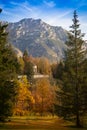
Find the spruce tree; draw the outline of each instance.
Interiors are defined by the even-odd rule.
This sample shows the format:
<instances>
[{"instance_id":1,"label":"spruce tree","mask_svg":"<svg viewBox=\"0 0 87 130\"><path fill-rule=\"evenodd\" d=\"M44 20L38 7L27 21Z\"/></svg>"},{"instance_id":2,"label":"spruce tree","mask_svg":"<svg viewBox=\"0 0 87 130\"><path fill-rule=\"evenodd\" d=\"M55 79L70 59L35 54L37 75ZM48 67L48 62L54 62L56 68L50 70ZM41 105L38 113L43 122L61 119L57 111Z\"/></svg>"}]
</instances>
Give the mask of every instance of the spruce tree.
<instances>
[{"instance_id":1,"label":"spruce tree","mask_svg":"<svg viewBox=\"0 0 87 130\"><path fill-rule=\"evenodd\" d=\"M17 73L19 68L19 64L16 56L11 47L8 43L7 39L8 35L7 31L6 33L7 24L2 24L4 23L0 22L0 121L3 121L9 117L7 116L11 116L12 114L12 109L14 104L16 92L16 87L17 87L15 82L16 76L17 78Z\"/></svg>"},{"instance_id":2,"label":"spruce tree","mask_svg":"<svg viewBox=\"0 0 87 130\"><path fill-rule=\"evenodd\" d=\"M33 67L33 63L30 61L27 50L25 50L23 55L24 67L24 73L23 71L24 75L27 75L28 80L32 80L34 74Z\"/></svg>"},{"instance_id":3,"label":"spruce tree","mask_svg":"<svg viewBox=\"0 0 87 130\"><path fill-rule=\"evenodd\" d=\"M73 20L72 18L73 23L72 26L70 26L71 29L69 34L69 38L66 44L67 44L68 48L66 52L65 53L64 66L63 70L64 70L62 74L62 84L60 85L60 89L61 90L57 91L57 96L59 101L57 107L57 111L58 115L62 116L66 119L70 119L74 118L76 121L76 125L77 127L81 127L81 118L82 116L85 112L87 108L86 97L87 99L87 71L85 71L85 59L86 51L83 49L82 48L84 42L83 39L83 34L81 33L80 26L77 13L74 10Z\"/></svg>"}]
</instances>

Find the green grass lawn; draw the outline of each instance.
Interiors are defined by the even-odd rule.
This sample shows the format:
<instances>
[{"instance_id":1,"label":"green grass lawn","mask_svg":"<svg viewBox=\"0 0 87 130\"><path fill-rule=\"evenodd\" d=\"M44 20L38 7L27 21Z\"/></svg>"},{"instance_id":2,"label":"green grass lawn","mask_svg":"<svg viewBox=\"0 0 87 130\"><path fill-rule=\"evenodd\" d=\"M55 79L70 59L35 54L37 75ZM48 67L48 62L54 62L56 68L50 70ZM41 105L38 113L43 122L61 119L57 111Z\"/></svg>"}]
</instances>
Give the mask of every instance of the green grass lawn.
<instances>
[{"instance_id":1,"label":"green grass lawn","mask_svg":"<svg viewBox=\"0 0 87 130\"><path fill-rule=\"evenodd\" d=\"M78 129L73 127L70 127L70 125L74 125L72 123L63 121L63 120L57 118L45 117L15 117L13 118L12 118L11 122L4 123L0 123L0 130L11 130L9 129L14 130L18 130L16 129L21 130L87 130L87 128L82 129Z\"/></svg>"}]
</instances>

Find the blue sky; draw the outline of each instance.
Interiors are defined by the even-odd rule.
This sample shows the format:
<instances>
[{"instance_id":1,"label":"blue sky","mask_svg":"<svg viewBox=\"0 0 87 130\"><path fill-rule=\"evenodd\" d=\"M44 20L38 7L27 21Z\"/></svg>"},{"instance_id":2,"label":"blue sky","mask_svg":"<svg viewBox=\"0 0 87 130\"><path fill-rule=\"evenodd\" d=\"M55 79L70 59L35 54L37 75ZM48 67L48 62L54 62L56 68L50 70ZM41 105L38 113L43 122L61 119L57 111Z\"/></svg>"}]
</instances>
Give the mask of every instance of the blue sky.
<instances>
[{"instance_id":1,"label":"blue sky","mask_svg":"<svg viewBox=\"0 0 87 130\"><path fill-rule=\"evenodd\" d=\"M79 18L81 26L82 31L83 33L87 33L87 5L87 0L0 0L0 7L1 9L2 7L3 11L0 15L0 20L2 20L10 22L16 22L24 18L32 18L36 19L40 18L41 19L45 22L51 25L56 26L61 26L65 29L69 30L69 27L72 23L73 13L74 10L78 10L77 11ZM87 38L87 34L85 35L85 39Z\"/></svg>"}]
</instances>

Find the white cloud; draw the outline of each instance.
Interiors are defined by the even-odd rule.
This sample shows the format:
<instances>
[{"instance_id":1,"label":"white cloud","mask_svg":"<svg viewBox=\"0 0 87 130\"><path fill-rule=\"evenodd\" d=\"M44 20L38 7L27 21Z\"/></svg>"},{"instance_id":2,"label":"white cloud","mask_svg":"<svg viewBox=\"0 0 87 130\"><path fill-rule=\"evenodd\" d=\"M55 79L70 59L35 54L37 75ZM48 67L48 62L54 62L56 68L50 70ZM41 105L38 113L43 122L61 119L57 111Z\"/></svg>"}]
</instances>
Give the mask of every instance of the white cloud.
<instances>
[{"instance_id":1,"label":"white cloud","mask_svg":"<svg viewBox=\"0 0 87 130\"><path fill-rule=\"evenodd\" d=\"M44 2L43 2L46 6L51 7L51 8L56 6L56 3L53 1L49 1L51 2L44 0Z\"/></svg>"},{"instance_id":2,"label":"white cloud","mask_svg":"<svg viewBox=\"0 0 87 130\"><path fill-rule=\"evenodd\" d=\"M9 6L13 8L5 7L3 5L3 10L1 16L2 19L5 20L12 22L16 22L24 18L33 17L34 16L34 12L36 12L36 10L33 6L29 5L30 4L26 2L22 3L11 2L11 4L10 2L11 6Z\"/></svg>"},{"instance_id":3,"label":"white cloud","mask_svg":"<svg viewBox=\"0 0 87 130\"><path fill-rule=\"evenodd\" d=\"M58 16L57 18L55 15L53 18L52 17L49 17L49 16L45 18L42 19L45 21L49 24L53 26L62 26L65 29L69 30L69 27L71 25L72 22L71 19L68 18L62 18L61 16L60 17ZM61 18L60 18L61 17Z\"/></svg>"},{"instance_id":4,"label":"white cloud","mask_svg":"<svg viewBox=\"0 0 87 130\"><path fill-rule=\"evenodd\" d=\"M11 4L18 7L18 10L20 8L25 9L29 11L32 11L32 9L27 1L26 1L22 3L10 2Z\"/></svg>"}]
</instances>

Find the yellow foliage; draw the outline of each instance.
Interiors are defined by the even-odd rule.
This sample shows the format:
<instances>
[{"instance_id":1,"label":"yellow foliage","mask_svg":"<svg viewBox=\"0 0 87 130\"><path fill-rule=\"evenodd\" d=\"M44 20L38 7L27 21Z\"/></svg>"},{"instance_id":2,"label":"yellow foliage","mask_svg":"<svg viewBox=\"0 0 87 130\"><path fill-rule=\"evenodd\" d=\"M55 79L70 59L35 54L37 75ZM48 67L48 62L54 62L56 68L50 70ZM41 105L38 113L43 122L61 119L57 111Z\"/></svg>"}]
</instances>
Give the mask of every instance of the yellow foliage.
<instances>
[{"instance_id":1,"label":"yellow foliage","mask_svg":"<svg viewBox=\"0 0 87 130\"><path fill-rule=\"evenodd\" d=\"M41 80L37 80L36 83L35 88L35 92L33 93L35 101L35 111L40 113L43 114L43 112L49 111L53 109L52 108L54 103L54 92L53 88L50 83L48 79L39 79Z\"/></svg>"},{"instance_id":2,"label":"yellow foliage","mask_svg":"<svg viewBox=\"0 0 87 130\"><path fill-rule=\"evenodd\" d=\"M29 110L31 102L33 104L34 103L34 99L29 89L29 85L30 86L26 77L24 76L22 76L17 82L18 88L17 92L18 94L16 100L16 102L14 110L15 112L14 113L18 114L18 112L20 116L20 113L24 113L24 111Z\"/></svg>"}]
</instances>

